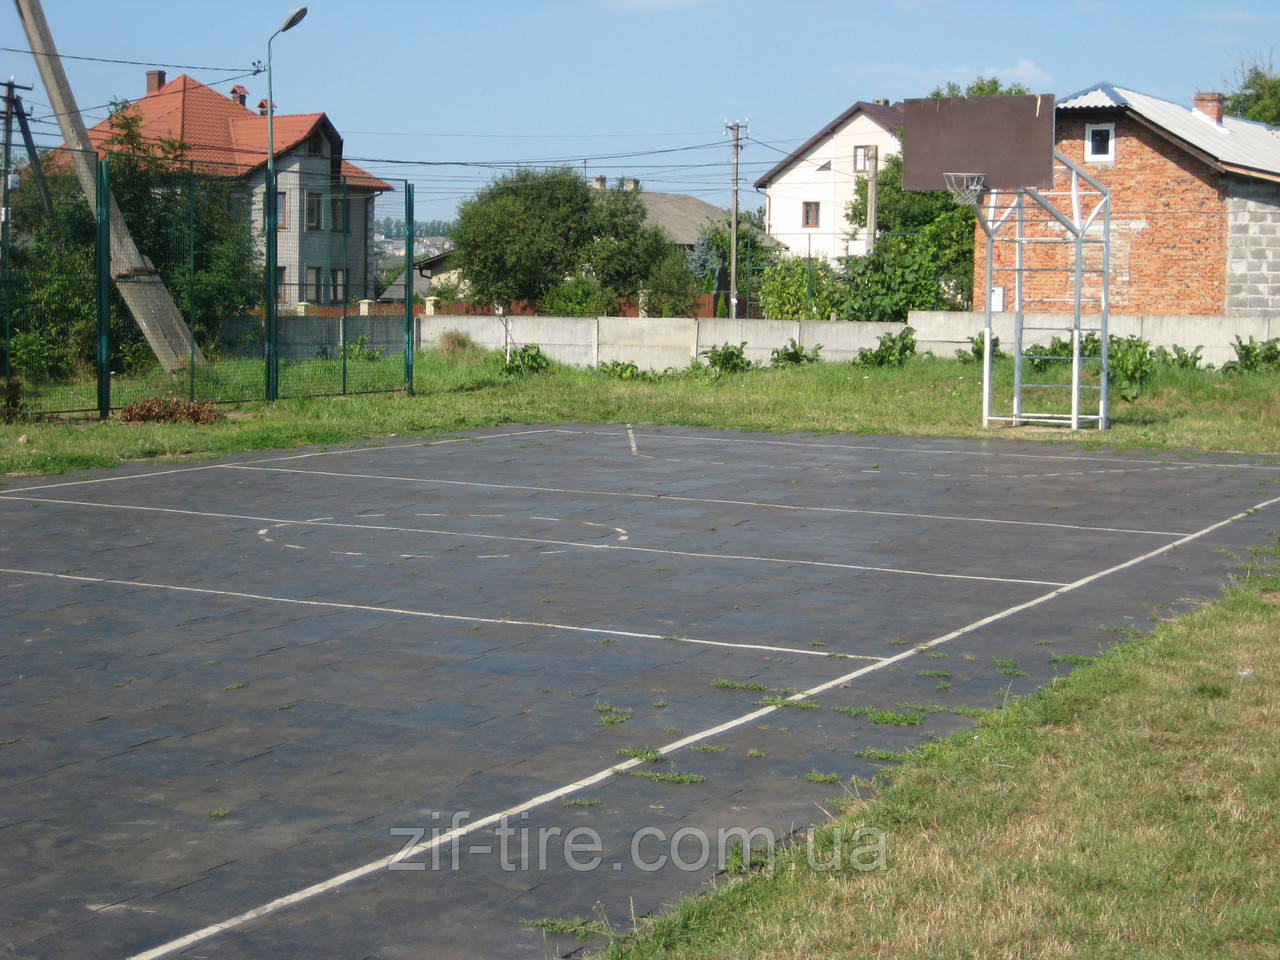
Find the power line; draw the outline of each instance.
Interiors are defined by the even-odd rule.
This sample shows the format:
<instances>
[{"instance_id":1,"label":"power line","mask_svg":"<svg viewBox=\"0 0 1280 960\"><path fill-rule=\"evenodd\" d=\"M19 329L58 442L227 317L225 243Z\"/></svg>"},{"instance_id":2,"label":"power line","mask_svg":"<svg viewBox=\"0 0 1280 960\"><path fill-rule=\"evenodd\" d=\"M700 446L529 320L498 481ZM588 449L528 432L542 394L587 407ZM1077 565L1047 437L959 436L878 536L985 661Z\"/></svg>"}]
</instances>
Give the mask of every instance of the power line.
<instances>
[{"instance_id":1,"label":"power line","mask_svg":"<svg viewBox=\"0 0 1280 960\"><path fill-rule=\"evenodd\" d=\"M56 54L41 53L25 48L0 47L0 51L37 56L56 57L66 60L75 60L124 65L157 67L170 69L193 70L230 73L245 70L245 66L228 67L200 66L150 62L133 60L71 55L62 53ZM263 69L253 69L250 74L262 73Z\"/></svg>"}]
</instances>

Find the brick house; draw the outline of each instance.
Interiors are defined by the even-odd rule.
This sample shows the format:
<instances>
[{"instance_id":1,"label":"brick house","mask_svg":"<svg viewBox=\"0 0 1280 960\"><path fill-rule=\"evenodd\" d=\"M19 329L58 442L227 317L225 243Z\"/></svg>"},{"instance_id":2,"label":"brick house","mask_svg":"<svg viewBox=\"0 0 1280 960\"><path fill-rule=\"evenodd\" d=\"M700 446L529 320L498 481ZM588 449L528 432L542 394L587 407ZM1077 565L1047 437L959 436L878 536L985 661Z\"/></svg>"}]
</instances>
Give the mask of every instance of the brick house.
<instances>
[{"instance_id":1,"label":"brick house","mask_svg":"<svg viewBox=\"0 0 1280 960\"><path fill-rule=\"evenodd\" d=\"M1196 315L1216 318L1280 321L1280 129L1223 115L1223 94L1196 94L1191 108L1104 83L1057 100L1056 110L1056 149L1105 184L1111 192L1111 315ZM1070 248L1057 245L1029 246L1027 266L1049 270L1024 275L1024 300L1027 311L1050 312L1070 309L1070 276L1064 272ZM975 310L984 309L985 249L980 229L975 247ZM1098 309L1100 274L1084 280L1085 311ZM996 267L1010 266L1014 251L1007 245L996 250ZM1085 268L1101 265L1100 246L1087 250ZM1064 235L1050 220L1033 228L1049 235ZM1013 282L997 271L993 286Z\"/></svg>"},{"instance_id":2,"label":"brick house","mask_svg":"<svg viewBox=\"0 0 1280 960\"><path fill-rule=\"evenodd\" d=\"M378 194L394 188L342 158L343 140L324 113L276 114L273 129L278 202L278 241L277 296L281 301L327 303L374 298L377 259L373 247L374 204ZM134 102L144 138L158 142L167 138L180 140L187 148L184 156L201 174L232 177L243 182L256 235L261 240L267 152L266 99L259 102L257 113L245 106L249 91L238 84L226 96L184 74L168 82L164 70L148 70L145 96ZM99 150L112 133L109 119L89 128L90 139Z\"/></svg>"},{"instance_id":3,"label":"brick house","mask_svg":"<svg viewBox=\"0 0 1280 960\"><path fill-rule=\"evenodd\" d=\"M766 193L766 232L794 255L821 257L834 263L843 257L865 253L866 237L853 237L854 228L845 215L849 203L856 197L856 183L868 173L868 148L877 147L880 162L901 150L897 132L903 121L902 104L890 105L885 99L872 102L859 101L829 123L755 182L756 189Z\"/></svg>"}]
</instances>

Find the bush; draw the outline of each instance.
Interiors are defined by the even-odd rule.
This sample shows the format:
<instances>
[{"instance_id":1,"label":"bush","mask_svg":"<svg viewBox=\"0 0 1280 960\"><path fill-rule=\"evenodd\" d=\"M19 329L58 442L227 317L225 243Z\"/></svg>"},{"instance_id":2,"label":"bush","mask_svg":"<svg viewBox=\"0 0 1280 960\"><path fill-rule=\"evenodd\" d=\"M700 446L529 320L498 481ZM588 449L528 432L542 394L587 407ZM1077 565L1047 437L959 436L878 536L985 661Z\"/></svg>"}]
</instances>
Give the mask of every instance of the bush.
<instances>
[{"instance_id":1,"label":"bush","mask_svg":"<svg viewBox=\"0 0 1280 960\"><path fill-rule=\"evenodd\" d=\"M544 372L550 369L551 361L545 355L537 344L526 344L512 354L511 358L504 363L503 372L508 375L526 375Z\"/></svg>"},{"instance_id":2,"label":"bush","mask_svg":"<svg viewBox=\"0 0 1280 960\"><path fill-rule=\"evenodd\" d=\"M855 364L866 367L902 367L916 352L916 344L913 327L907 326L899 334L887 333L878 338L878 347L874 350L863 347L860 351Z\"/></svg>"},{"instance_id":3,"label":"bush","mask_svg":"<svg viewBox=\"0 0 1280 960\"><path fill-rule=\"evenodd\" d=\"M647 369L640 369L634 361L620 361L614 360L597 365L595 371L604 376L625 381L658 382L670 375L672 371L659 372Z\"/></svg>"},{"instance_id":4,"label":"bush","mask_svg":"<svg viewBox=\"0 0 1280 960\"><path fill-rule=\"evenodd\" d=\"M964 362L982 362L984 358L985 342L985 330L976 335L969 337L970 347L967 351L962 348L955 351L956 358ZM999 336L992 336L992 360L1003 359L1009 357L1000 348Z\"/></svg>"},{"instance_id":5,"label":"bush","mask_svg":"<svg viewBox=\"0 0 1280 960\"><path fill-rule=\"evenodd\" d=\"M1155 363L1151 356L1149 342L1135 336L1131 336L1123 340L1112 335L1109 339L1109 376L1111 385L1115 386L1124 400L1131 403L1136 400L1154 371Z\"/></svg>"},{"instance_id":6,"label":"bush","mask_svg":"<svg viewBox=\"0 0 1280 960\"><path fill-rule=\"evenodd\" d=\"M803 347L798 344L795 338L790 338L787 346L773 349L771 355L771 366L778 368L804 365L808 363L820 362L819 354L823 346L817 343L810 352L806 352Z\"/></svg>"},{"instance_id":7,"label":"bush","mask_svg":"<svg viewBox=\"0 0 1280 960\"><path fill-rule=\"evenodd\" d=\"M1257 342L1253 336L1249 337L1248 343L1243 342L1237 334L1233 346L1237 359L1224 364L1222 368L1224 373L1255 372L1280 368L1280 338L1273 338L1263 342Z\"/></svg>"},{"instance_id":8,"label":"bush","mask_svg":"<svg viewBox=\"0 0 1280 960\"><path fill-rule=\"evenodd\" d=\"M736 346L729 343L700 352L700 356L707 357L708 366L713 372L727 374L742 372L753 369L754 365L745 356L745 341Z\"/></svg>"},{"instance_id":9,"label":"bush","mask_svg":"<svg viewBox=\"0 0 1280 960\"><path fill-rule=\"evenodd\" d=\"M1171 351L1162 346L1155 349L1151 356L1157 365L1171 367L1176 369L1191 370L1199 368L1203 346L1199 345L1191 351L1175 344Z\"/></svg>"},{"instance_id":10,"label":"bush","mask_svg":"<svg viewBox=\"0 0 1280 960\"><path fill-rule=\"evenodd\" d=\"M595 276L577 275L549 289L539 300L539 312L549 316L585 317L609 315L615 311L618 297L602 285Z\"/></svg>"},{"instance_id":11,"label":"bush","mask_svg":"<svg viewBox=\"0 0 1280 960\"><path fill-rule=\"evenodd\" d=\"M29 330L13 332L10 341L11 364L18 371L26 375L29 380L38 381L62 375L66 372L54 347L41 332Z\"/></svg>"}]
</instances>

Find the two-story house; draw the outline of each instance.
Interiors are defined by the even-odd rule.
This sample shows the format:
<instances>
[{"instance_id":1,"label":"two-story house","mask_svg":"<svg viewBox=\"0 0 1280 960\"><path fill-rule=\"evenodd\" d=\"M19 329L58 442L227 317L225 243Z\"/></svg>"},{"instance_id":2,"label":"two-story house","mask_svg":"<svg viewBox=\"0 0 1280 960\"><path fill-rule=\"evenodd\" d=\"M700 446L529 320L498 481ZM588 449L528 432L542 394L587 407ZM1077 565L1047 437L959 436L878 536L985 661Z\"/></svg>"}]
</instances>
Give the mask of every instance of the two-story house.
<instances>
[{"instance_id":1,"label":"two-story house","mask_svg":"<svg viewBox=\"0 0 1280 960\"><path fill-rule=\"evenodd\" d=\"M333 303L374 297L377 263L372 241L375 198L393 187L343 159L343 140L324 113L275 114L273 127L278 211L277 299L286 302ZM148 70L146 94L132 105L140 119L142 137L154 142L173 138L185 146L184 156L202 176L223 176L241 181L248 197L255 235L261 237L265 218L264 200L268 136L265 98L255 111L247 108L248 89L237 84L226 96L184 74L168 82L164 70ZM89 129L90 139L98 149L113 134L109 119Z\"/></svg>"},{"instance_id":2,"label":"two-story house","mask_svg":"<svg viewBox=\"0 0 1280 960\"><path fill-rule=\"evenodd\" d=\"M755 187L766 194L766 232L794 255L820 257L834 263L841 258L866 252L866 236L854 236L854 229L845 216L849 203L855 198L857 181L867 176L873 147L881 161L901 150L898 131L903 122L902 104L890 105L886 99L872 102L859 101L842 113L755 182Z\"/></svg>"}]
</instances>

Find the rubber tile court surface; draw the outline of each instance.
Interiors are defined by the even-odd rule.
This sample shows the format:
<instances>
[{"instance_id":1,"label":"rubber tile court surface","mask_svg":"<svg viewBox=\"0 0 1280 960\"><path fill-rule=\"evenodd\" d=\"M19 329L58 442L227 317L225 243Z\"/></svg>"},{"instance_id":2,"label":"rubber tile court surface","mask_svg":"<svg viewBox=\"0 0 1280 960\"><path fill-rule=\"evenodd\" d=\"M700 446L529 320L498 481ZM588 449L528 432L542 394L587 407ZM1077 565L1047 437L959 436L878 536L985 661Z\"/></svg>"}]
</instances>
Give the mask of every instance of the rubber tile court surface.
<instances>
[{"instance_id":1,"label":"rubber tile court surface","mask_svg":"<svg viewBox=\"0 0 1280 960\"><path fill-rule=\"evenodd\" d=\"M882 765L858 752L903 749L969 723L954 711L1028 693L1131 629L1213 597L1254 548L1274 545L1280 466L1257 458L1141 452L1111 453L992 440L742 434L694 429L583 425L485 430L468 437L234 457L11 482L0 499L0 953L21 957L546 957L581 949L573 938L549 936L521 920L592 915L619 924L702 888L716 872L718 839L734 828L783 836L822 821L844 787L807 781L810 772L867 779ZM911 709L924 715L917 726L878 725L851 708ZM662 764L618 754L626 748L661 749ZM664 783L632 773L688 774Z\"/></svg>"}]
</instances>

